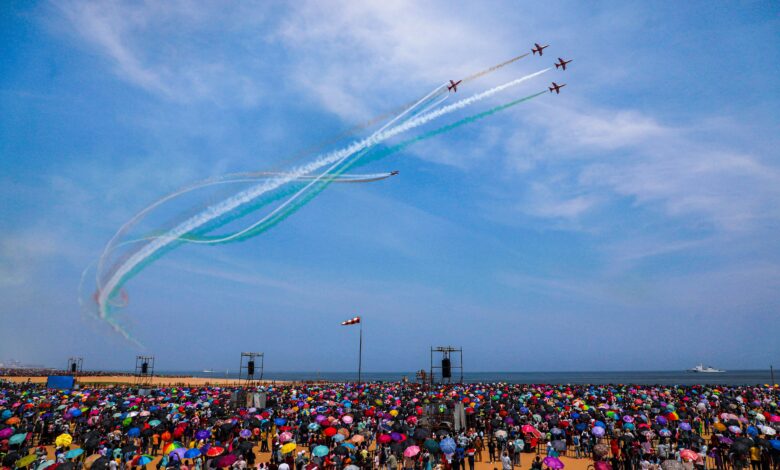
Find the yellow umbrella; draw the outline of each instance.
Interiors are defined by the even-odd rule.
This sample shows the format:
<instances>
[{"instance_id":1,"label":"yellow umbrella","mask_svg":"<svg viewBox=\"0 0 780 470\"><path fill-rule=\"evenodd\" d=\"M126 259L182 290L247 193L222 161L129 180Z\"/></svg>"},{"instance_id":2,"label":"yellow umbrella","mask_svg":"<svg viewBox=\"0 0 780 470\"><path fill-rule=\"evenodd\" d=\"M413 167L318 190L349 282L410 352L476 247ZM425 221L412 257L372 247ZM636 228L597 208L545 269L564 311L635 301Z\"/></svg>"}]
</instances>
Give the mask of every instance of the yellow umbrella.
<instances>
[{"instance_id":1,"label":"yellow umbrella","mask_svg":"<svg viewBox=\"0 0 780 470\"><path fill-rule=\"evenodd\" d=\"M72 436L66 433L65 433L58 436L55 441L55 445L58 447L69 447L72 442Z\"/></svg>"},{"instance_id":2,"label":"yellow umbrella","mask_svg":"<svg viewBox=\"0 0 780 470\"><path fill-rule=\"evenodd\" d=\"M37 459L37 455L35 454L30 454L20 459L15 462L15 466L19 468L25 467L29 465Z\"/></svg>"},{"instance_id":3,"label":"yellow umbrella","mask_svg":"<svg viewBox=\"0 0 780 470\"><path fill-rule=\"evenodd\" d=\"M296 448L296 443L294 442L289 442L285 444L284 444L281 449L283 454L287 454L295 450Z\"/></svg>"}]
</instances>

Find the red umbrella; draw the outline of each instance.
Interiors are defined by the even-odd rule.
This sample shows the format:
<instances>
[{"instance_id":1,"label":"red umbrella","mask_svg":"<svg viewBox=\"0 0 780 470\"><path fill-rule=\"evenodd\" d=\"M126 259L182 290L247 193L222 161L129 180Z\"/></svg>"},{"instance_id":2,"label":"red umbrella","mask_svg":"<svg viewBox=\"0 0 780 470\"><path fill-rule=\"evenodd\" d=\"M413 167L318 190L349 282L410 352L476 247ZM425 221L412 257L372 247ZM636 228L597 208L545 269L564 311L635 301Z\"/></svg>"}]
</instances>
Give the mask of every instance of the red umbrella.
<instances>
[{"instance_id":1,"label":"red umbrella","mask_svg":"<svg viewBox=\"0 0 780 470\"><path fill-rule=\"evenodd\" d=\"M215 446L211 447L210 447L206 453L207 457L215 457L221 455L225 450L223 447Z\"/></svg>"},{"instance_id":2,"label":"red umbrella","mask_svg":"<svg viewBox=\"0 0 780 470\"><path fill-rule=\"evenodd\" d=\"M377 441L381 444L385 444L389 443L392 439L390 435L386 434L381 434L377 437Z\"/></svg>"},{"instance_id":3,"label":"red umbrella","mask_svg":"<svg viewBox=\"0 0 780 470\"><path fill-rule=\"evenodd\" d=\"M232 466L237 460L237 456L233 454L228 454L217 459L216 464L217 466L221 468L228 467Z\"/></svg>"},{"instance_id":4,"label":"red umbrella","mask_svg":"<svg viewBox=\"0 0 780 470\"><path fill-rule=\"evenodd\" d=\"M327 437L331 437L338 433L337 429L334 427L327 427L329 428L325 428L323 432Z\"/></svg>"}]
</instances>

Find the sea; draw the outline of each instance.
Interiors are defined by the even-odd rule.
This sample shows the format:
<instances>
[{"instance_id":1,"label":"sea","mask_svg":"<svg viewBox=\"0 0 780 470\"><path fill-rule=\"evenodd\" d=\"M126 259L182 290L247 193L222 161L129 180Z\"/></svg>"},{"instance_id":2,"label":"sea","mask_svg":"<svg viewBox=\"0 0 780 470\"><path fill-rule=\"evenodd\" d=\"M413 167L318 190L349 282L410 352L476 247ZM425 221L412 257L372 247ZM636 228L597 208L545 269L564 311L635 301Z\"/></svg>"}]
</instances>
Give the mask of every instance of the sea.
<instances>
[{"instance_id":1,"label":"sea","mask_svg":"<svg viewBox=\"0 0 780 470\"><path fill-rule=\"evenodd\" d=\"M578 372L463 372L463 383L493 383L498 382L532 384L592 384L596 385L615 384L660 385L682 385L713 384L729 386L744 385L761 385L771 383L770 370L736 370L719 373L695 373L683 371L636 371ZM296 372L264 371L261 379L268 380L293 381L314 381L343 382L358 381L357 372ZM405 379L415 381L415 372L363 372L361 378L363 382L396 382ZM238 378L238 370L217 371L212 372L198 371L155 371L155 375L177 375L197 377L230 378ZM454 371L453 383L460 381L460 376Z\"/></svg>"}]
</instances>

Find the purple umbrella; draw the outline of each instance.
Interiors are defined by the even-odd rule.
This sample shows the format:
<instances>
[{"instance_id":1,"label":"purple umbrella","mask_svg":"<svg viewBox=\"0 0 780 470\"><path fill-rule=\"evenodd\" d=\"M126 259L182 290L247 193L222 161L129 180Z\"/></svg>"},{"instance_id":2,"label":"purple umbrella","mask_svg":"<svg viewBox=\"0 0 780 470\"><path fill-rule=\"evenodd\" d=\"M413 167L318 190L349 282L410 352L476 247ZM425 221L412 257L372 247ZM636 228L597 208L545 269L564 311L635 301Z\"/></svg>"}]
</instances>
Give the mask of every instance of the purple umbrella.
<instances>
[{"instance_id":1,"label":"purple umbrella","mask_svg":"<svg viewBox=\"0 0 780 470\"><path fill-rule=\"evenodd\" d=\"M183 447L172 450L169 454L169 457L177 456L180 461L184 459L184 455L188 449L187 449Z\"/></svg>"},{"instance_id":2,"label":"purple umbrella","mask_svg":"<svg viewBox=\"0 0 780 470\"><path fill-rule=\"evenodd\" d=\"M598 437L603 437L605 433L605 429L599 426L598 426L591 428L591 432L593 436Z\"/></svg>"},{"instance_id":3,"label":"purple umbrella","mask_svg":"<svg viewBox=\"0 0 780 470\"><path fill-rule=\"evenodd\" d=\"M198 430L195 434L195 438L198 440L205 440L209 438L210 436L210 432L209 430L201 429L202 430Z\"/></svg>"},{"instance_id":4,"label":"purple umbrella","mask_svg":"<svg viewBox=\"0 0 780 470\"><path fill-rule=\"evenodd\" d=\"M545 457L543 461L543 464L547 466L549 468L555 470L560 470L564 468L564 465L562 461L555 457Z\"/></svg>"},{"instance_id":5,"label":"purple umbrella","mask_svg":"<svg viewBox=\"0 0 780 470\"><path fill-rule=\"evenodd\" d=\"M252 432L248 429L243 429L239 432L239 436L246 439L247 438L249 438L252 434Z\"/></svg>"},{"instance_id":6,"label":"purple umbrella","mask_svg":"<svg viewBox=\"0 0 780 470\"><path fill-rule=\"evenodd\" d=\"M10 427L0 430L0 439L4 439L9 437L14 433L14 429Z\"/></svg>"},{"instance_id":7,"label":"purple umbrella","mask_svg":"<svg viewBox=\"0 0 780 470\"><path fill-rule=\"evenodd\" d=\"M727 437L722 436L718 438L719 442L723 444L730 445L733 443L733 440Z\"/></svg>"},{"instance_id":8,"label":"purple umbrella","mask_svg":"<svg viewBox=\"0 0 780 470\"><path fill-rule=\"evenodd\" d=\"M634 418L628 415L626 415L622 418L625 423L632 423L634 422Z\"/></svg>"},{"instance_id":9,"label":"purple umbrella","mask_svg":"<svg viewBox=\"0 0 780 470\"><path fill-rule=\"evenodd\" d=\"M679 424L679 428L684 431L689 431L691 430L691 426L690 423L686 422L682 422Z\"/></svg>"},{"instance_id":10,"label":"purple umbrella","mask_svg":"<svg viewBox=\"0 0 780 470\"><path fill-rule=\"evenodd\" d=\"M656 419L656 423L662 426L664 426L667 424L667 420L665 417L661 416L657 416Z\"/></svg>"}]
</instances>

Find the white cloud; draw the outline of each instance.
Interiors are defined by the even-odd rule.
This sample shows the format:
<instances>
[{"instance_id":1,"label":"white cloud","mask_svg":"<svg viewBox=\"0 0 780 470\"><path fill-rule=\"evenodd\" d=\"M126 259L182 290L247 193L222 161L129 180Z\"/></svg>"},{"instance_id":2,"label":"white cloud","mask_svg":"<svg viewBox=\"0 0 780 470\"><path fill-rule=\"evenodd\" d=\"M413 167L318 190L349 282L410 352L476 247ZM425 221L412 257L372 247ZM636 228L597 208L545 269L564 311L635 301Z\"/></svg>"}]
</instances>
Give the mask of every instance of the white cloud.
<instances>
[{"instance_id":1,"label":"white cloud","mask_svg":"<svg viewBox=\"0 0 780 470\"><path fill-rule=\"evenodd\" d=\"M262 37L250 36L241 47L236 47L238 54L229 62L217 51L209 50L213 43L222 40L222 29L210 30L214 24L229 24L235 28L253 28L264 21L264 9L257 5L227 8L221 5L201 5L183 1L128 3L117 1L96 2L76 1L54 4L68 22L71 29L90 45L99 51L112 63L119 78L161 97L178 102L205 100L217 104L232 103L244 106L255 106L263 93L261 82L253 78L266 72L262 63L256 60L248 53ZM186 33L202 35L198 42L192 41L193 36ZM211 36L212 42L203 39Z\"/></svg>"}]
</instances>

